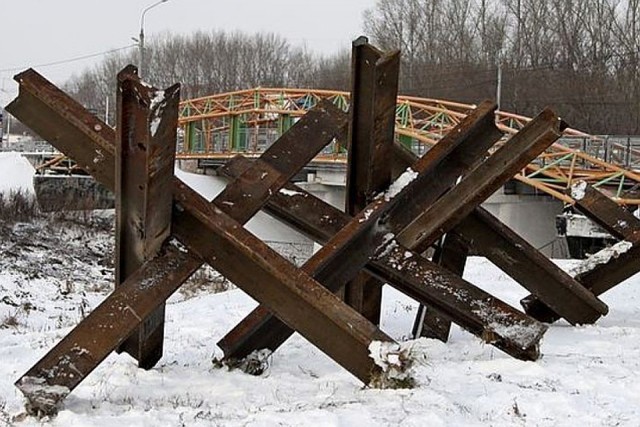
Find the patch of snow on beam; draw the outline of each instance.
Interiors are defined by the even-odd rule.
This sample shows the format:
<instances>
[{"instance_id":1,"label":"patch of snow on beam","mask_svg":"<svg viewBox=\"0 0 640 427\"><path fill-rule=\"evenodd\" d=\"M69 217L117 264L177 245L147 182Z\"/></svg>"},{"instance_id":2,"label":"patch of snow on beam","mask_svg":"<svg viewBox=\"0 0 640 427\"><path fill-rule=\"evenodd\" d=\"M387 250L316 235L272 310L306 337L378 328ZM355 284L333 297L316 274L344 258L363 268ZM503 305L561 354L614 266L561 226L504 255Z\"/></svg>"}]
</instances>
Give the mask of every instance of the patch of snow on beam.
<instances>
[{"instance_id":1,"label":"patch of snow on beam","mask_svg":"<svg viewBox=\"0 0 640 427\"><path fill-rule=\"evenodd\" d=\"M162 103L165 99L165 91L163 90L157 90L154 96L151 100L150 107L151 110L153 110Z\"/></svg>"},{"instance_id":2,"label":"patch of snow on beam","mask_svg":"<svg viewBox=\"0 0 640 427\"><path fill-rule=\"evenodd\" d=\"M401 174L390 186L384 194L385 201L388 201L392 199L399 193L418 176L418 172L413 171L409 166L406 171Z\"/></svg>"},{"instance_id":3,"label":"patch of snow on beam","mask_svg":"<svg viewBox=\"0 0 640 427\"><path fill-rule=\"evenodd\" d=\"M383 258L390 254L393 249L399 245L395 240L395 235L392 233L388 233L383 236L383 240L381 244L376 248L376 253L375 258L379 259Z\"/></svg>"},{"instance_id":4,"label":"patch of snow on beam","mask_svg":"<svg viewBox=\"0 0 640 427\"><path fill-rule=\"evenodd\" d=\"M279 190L279 193L285 196L287 196L291 197L299 195L301 196L305 196L305 194L301 192L289 190L285 188L283 188Z\"/></svg>"},{"instance_id":5,"label":"patch of snow on beam","mask_svg":"<svg viewBox=\"0 0 640 427\"><path fill-rule=\"evenodd\" d=\"M570 271L569 274L575 277L580 274L582 274L592 270L599 265L608 263L612 259L617 258L632 248L633 244L627 241L621 241L612 246L604 249L592 255Z\"/></svg>"},{"instance_id":6,"label":"patch of snow on beam","mask_svg":"<svg viewBox=\"0 0 640 427\"><path fill-rule=\"evenodd\" d=\"M585 181L579 181L575 183L574 183L571 188L571 197L575 200L581 200L584 198L587 186L587 182Z\"/></svg>"},{"instance_id":7,"label":"patch of snow on beam","mask_svg":"<svg viewBox=\"0 0 640 427\"><path fill-rule=\"evenodd\" d=\"M161 122L161 116L164 105L165 99L165 94L164 90L157 90L154 97L151 100L150 105L150 109L152 113L153 118L150 124L150 128L151 136L155 136Z\"/></svg>"},{"instance_id":8,"label":"patch of snow on beam","mask_svg":"<svg viewBox=\"0 0 640 427\"><path fill-rule=\"evenodd\" d=\"M527 324L523 321L519 321L514 319L507 313L501 311L492 306L482 302L473 310L483 321L485 328L484 334L489 342L496 340L496 336L502 339L506 339L516 344L523 350L536 345L540 338L547 329L547 326L538 322L532 322Z\"/></svg>"}]
</instances>

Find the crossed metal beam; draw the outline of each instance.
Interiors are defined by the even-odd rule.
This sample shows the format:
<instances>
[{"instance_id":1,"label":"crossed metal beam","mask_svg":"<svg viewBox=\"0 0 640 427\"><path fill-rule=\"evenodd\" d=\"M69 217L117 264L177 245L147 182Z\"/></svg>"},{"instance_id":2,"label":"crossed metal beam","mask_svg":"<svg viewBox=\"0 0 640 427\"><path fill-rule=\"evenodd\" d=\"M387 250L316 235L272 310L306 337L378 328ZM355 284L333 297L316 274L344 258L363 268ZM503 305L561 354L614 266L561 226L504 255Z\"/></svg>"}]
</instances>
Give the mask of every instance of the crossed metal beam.
<instances>
[{"instance_id":1,"label":"crossed metal beam","mask_svg":"<svg viewBox=\"0 0 640 427\"><path fill-rule=\"evenodd\" d=\"M111 352L117 349L131 353L143 368L151 368L161 356L165 300L205 261L262 304L219 342L227 359L242 358L261 348L277 349L295 330L366 384L386 373L369 358L369 345L374 341L394 342L374 324L379 320L379 287L385 282L437 311L432 321L452 321L520 360L536 360L546 326L460 278L468 246L482 246L486 253L544 303L573 323L593 322L608 308L571 277L563 273L478 205L560 136L564 124L547 109L489 157L486 153L502 135L493 122L495 106L485 101L420 160L393 143L393 119L399 59L398 52L384 54L360 39L354 43L354 103L350 118L328 102L320 103L289 130L256 161L236 157L221 170L233 181L210 203L173 175L179 86L160 91L141 82L131 65L118 74L118 134L31 69L17 76L21 94L6 108L117 194L117 287L113 293L17 382L34 412L54 413L59 403ZM348 129L351 158L346 212L337 210L288 182L291 178L325 146ZM242 227L261 208L325 245L299 270ZM438 263L421 256L422 252L446 233ZM544 284L518 272L523 263L532 263L528 271L547 275ZM334 295L350 282L347 300L358 312ZM491 241L476 243L487 234Z\"/></svg>"},{"instance_id":2,"label":"crossed metal beam","mask_svg":"<svg viewBox=\"0 0 640 427\"><path fill-rule=\"evenodd\" d=\"M605 248L606 257L597 252L593 257L602 259L597 263L588 258L574 279L594 295L599 296L640 271L640 219L636 218L632 213L618 205L607 196L592 186L583 181L579 181L570 189L576 202L575 207L593 221L601 226L614 237L621 240L619 249ZM533 317L545 322L551 323L561 318L557 311L535 295L531 295L520 301L526 312Z\"/></svg>"}]
</instances>

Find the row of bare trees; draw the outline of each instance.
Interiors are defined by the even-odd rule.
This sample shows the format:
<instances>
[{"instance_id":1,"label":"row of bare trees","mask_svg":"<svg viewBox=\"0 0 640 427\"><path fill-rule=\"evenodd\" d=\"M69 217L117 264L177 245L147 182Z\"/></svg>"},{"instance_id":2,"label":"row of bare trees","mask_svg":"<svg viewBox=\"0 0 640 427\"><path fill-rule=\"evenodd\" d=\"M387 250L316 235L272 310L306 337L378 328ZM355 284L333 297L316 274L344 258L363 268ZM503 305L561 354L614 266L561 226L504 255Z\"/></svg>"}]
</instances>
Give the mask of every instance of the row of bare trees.
<instances>
[{"instance_id":1,"label":"row of bare trees","mask_svg":"<svg viewBox=\"0 0 640 427\"><path fill-rule=\"evenodd\" d=\"M306 50L294 47L282 37L274 34L261 34L249 35L237 32L198 32L188 35L164 34L152 40L145 48L145 72L144 79L159 87L165 87L177 82L182 83L182 97L186 99L222 92L243 89L256 86L274 87L295 86L309 86L322 79L312 70L315 59ZM108 56L93 69L88 69L68 81L65 88L86 106L101 113L107 110L107 105L114 105L114 92L117 72L127 64L139 62L139 54L136 48L126 52L117 52Z\"/></svg>"},{"instance_id":2,"label":"row of bare trees","mask_svg":"<svg viewBox=\"0 0 640 427\"><path fill-rule=\"evenodd\" d=\"M498 68L502 71L501 106L503 110L530 115L549 105L557 109L571 125L591 133L640 134L640 0L378 0L375 6L364 14L364 30L374 43L385 50L399 48L403 54L401 93L473 103L496 96ZM188 98L257 86L349 89L350 49L327 56L319 56L292 45L282 37L274 34L249 34L214 31L185 35L165 34L152 40L146 48L145 79L159 86L167 86L177 81L183 84L183 97ZM81 102L99 112L105 112L107 101L112 106L116 72L126 64L139 62L137 50L112 54L94 68L72 78L66 86Z\"/></svg>"},{"instance_id":3,"label":"row of bare trees","mask_svg":"<svg viewBox=\"0 0 640 427\"><path fill-rule=\"evenodd\" d=\"M546 105L554 106L572 125L593 133L623 133L638 134L640 130L640 0L378 0L375 7L367 12L364 18L365 32L371 35L374 41L385 49L401 48L404 60L402 90L414 94L472 102L496 96L498 67L503 70L501 109L531 115Z\"/></svg>"}]
</instances>

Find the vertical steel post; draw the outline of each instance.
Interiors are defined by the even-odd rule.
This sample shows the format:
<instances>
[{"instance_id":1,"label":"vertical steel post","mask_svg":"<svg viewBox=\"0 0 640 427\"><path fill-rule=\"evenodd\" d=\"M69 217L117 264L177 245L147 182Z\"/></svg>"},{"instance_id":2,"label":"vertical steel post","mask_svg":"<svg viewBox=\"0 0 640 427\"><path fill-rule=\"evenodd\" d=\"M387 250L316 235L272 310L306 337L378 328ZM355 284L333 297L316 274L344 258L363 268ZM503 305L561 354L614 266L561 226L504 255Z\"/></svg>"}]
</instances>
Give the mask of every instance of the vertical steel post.
<instances>
[{"instance_id":1,"label":"vertical steel post","mask_svg":"<svg viewBox=\"0 0 640 427\"><path fill-rule=\"evenodd\" d=\"M347 193L345 210L352 217L365 208L375 194L385 190L391 183L391 165L389 161L394 140L395 116L400 58L399 51L385 54L372 46L364 36L354 41L352 49L352 86L348 148ZM379 324L383 283L362 272L356 278L345 286L345 301L375 324Z\"/></svg>"},{"instance_id":2,"label":"vertical steel post","mask_svg":"<svg viewBox=\"0 0 640 427\"><path fill-rule=\"evenodd\" d=\"M134 66L128 66L118 74L116 153L116 284L120 285L146 261L156 256L166 238L170 235L172 200L172 182L175 157L179 95L179 85L174 85L164 91L153 88L141 82ZM162 356L164 327L164 304L144 320L140 328L129 337L120 348L137 359L140 367L146 369L153 367Z\"/></svg>"}]
</instances>

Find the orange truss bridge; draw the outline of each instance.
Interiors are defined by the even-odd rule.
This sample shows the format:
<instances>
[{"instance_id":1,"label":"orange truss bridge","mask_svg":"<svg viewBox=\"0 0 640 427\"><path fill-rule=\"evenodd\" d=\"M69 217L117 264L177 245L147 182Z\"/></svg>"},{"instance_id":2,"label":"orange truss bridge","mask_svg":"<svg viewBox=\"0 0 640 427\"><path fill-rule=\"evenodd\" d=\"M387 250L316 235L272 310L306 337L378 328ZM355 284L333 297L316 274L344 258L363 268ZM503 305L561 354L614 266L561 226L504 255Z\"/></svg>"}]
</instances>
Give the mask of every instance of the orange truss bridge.
<instances>
[{"instance_id":1,"label":"orange truss bridge","mask_svg":"<svg viewBox=\"0 0 640 427\"><path fill-rule=\"evenodd\" d=\"M346 111L349 106L349 92L307 89L255 88L182 101L180 108L180 139L177 157L181 159L223 160L238 154L257 156L321 99L329 99ZM584 133L574 129L567 129L563 138L519 173L514 179L567 203L574 203L566 193L574 181L583 180L604 190L618 203L624 205L640 205L640 174L634 170L640 169L640 140L634 142L629 138L614 141ZM435 144L476 106L441 100L404 96L398 96L396 110L396 140L421 155ZM498 110L495 121L505 133L504 143L508 143L508 137L524 126L530 118ZM313 161L322 164L340 164L345 162L346 149L336 140Z\"/></svg>"}]
</instances>

